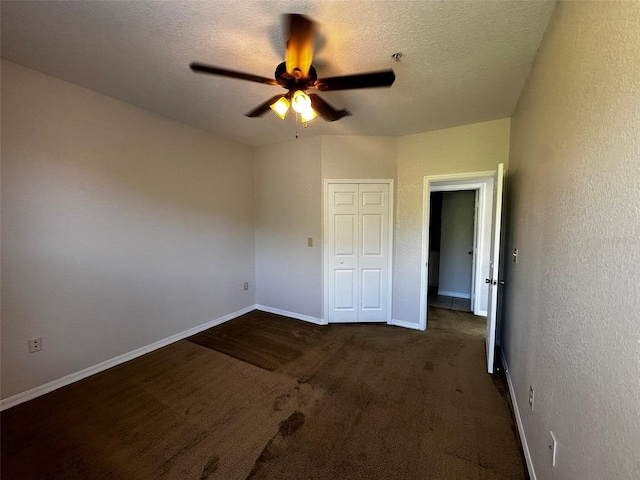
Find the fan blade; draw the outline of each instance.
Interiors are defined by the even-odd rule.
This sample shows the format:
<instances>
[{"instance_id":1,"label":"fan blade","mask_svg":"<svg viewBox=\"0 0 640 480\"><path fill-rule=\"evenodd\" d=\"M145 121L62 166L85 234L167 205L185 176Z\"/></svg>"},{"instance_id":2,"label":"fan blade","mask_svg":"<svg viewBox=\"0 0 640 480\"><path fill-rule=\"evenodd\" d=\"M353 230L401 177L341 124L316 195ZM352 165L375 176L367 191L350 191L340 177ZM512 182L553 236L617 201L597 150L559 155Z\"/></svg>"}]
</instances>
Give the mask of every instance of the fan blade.
<instances>
[{"instance_id":1,"label":"fan blade","mask_svg":"<svg viewBox=\"0 0 640 480\"><path fill-rule=\"evenodd\" d=\"M351 116L351 114L348 110L344 109L339 111L329 104L316 94L311 93L307 95L311 98L311 105L314 110L320 117L327 121L335 121L347 116Z\"/></svg>"},{"instance_id":2,"label":"fan blade","mask_svg":"<svg viewBox=\"0 0 640 480\"><path fill-rule=\"evenodd\" d=\"M250 112L244 115L252 118L261 116L269 110L271 105L281 98L286 95L276 95L270 99L260 105Z\"/></svg>"},{"instance_id":3,"label":"fan blade","mask_svg":"<svg viewBox=\"0 0 640 480\"><path fill-rule=\"evenodd\" d=\"M285 60L286 66L286 71L295 78L305 78L308 76L313 56L314 24L312 20L302 15L296 14L287 15L289 25L288 38L286 44Z\"/></svg>"},{"instance_id":4,"label":"fan blade","mask_svg":"<svg viewBox=\"0 0 640 480\"><path fill-rule=\"evenodd\" d=\"M329 91L366 88L381 87L389 87L394 83L395 75L392 70L387 70L383 71L360 74L317 79L315 86L319 91Z\"/></svg>"},{"instance_id":5,"label":"fan blade","mask_svg":"<svg viewBox=\"0 0 640 480\"><path fill-rule=\"evenodd\" d=\"M190 68L195 72L204 73L222 76L244 80L271 85L278 85L278 83L273 79L268 78L231 70L224 69L216 67L195 62L190 64Z\"/></svg>"}]
</instances>

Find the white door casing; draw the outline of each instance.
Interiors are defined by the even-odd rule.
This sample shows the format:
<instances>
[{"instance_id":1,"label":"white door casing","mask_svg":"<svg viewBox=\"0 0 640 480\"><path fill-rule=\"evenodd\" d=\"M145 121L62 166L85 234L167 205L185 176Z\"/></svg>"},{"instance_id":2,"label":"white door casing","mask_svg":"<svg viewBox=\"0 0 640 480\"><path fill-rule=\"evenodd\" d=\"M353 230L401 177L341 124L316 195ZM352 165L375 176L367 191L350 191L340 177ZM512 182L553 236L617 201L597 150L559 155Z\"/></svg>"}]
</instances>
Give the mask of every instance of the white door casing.
<instances>
[{"instance_id":1,"label":"white door casing","mask_svg":"<svg viewBox=\"0 0 640 480\"><path fill-rule=\"evenodd\" d=\"M326 318L329 323L354 322L389 322L391 311L391 199L392 181L371 181L352 181L348 183L341 181L327 181L325 191L325 292Z\"/></svg>"},{"instance_id":2,"label":"white door casing","mask_svg":"<svg viewBox=\"0 0 640 480\"><path fill-rule=\"evenodd\" d=\"M490 172L476 172L460 174L425 176L423 186L423 197L422 264L420 298L419 329L423 330L427 329L427 306L429 257L430 203L430 196L432 192L442 192L466 190L478 190L478 215L475 220L476 224L474 228L477 232L476 245L473 260L475 264L474 273L474 299L472 303L473 314L486 316L486 307L481 308L482 300L487 298L489 287L485 287L484 280L487 272L482 269L484 264L488 265L489 251L491 199L495 172Z\"/></svg>"},{"instance_id":3,"label":"white door casing","mask_svg":"<svg viewBox=\"0 0 640 480\"><path fill-rule=\"evenodd\" d=\"M496 339L496 330L498 306L498 290L500 286L499 272L500 270L501 230L503 198L504 166L500 163L495 174L494 188L493 209L490 262L490 269L489 276L486 280L489 285L489 294L487 323L486 344L487 368L489 373L493 373L494 369L494 359Z\"/></svg>"}]
</instances>

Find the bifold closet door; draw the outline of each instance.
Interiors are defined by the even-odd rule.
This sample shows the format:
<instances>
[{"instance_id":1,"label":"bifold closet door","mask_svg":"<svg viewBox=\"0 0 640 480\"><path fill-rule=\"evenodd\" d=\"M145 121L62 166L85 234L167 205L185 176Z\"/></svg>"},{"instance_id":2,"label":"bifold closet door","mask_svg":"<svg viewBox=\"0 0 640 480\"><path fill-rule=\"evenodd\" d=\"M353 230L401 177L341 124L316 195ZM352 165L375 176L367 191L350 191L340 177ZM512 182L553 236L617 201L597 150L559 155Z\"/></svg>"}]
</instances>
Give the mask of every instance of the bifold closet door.
<instances>
[{"instance_id":1,"label":"bifold closet door","mask_svg":"<svg viewBox=\"0 0 640 480\"><path fill-rule=\"evenodd\" d=\"M348 322L386 322L389 318L389 304L388 300L389 278L389 228L389 185L372 183L354 184L337 183L328 185L327 205L328 213L328 236L329 268L328 283L329 303L328 319L329 323Z\"/></svg>"}]
</instances>

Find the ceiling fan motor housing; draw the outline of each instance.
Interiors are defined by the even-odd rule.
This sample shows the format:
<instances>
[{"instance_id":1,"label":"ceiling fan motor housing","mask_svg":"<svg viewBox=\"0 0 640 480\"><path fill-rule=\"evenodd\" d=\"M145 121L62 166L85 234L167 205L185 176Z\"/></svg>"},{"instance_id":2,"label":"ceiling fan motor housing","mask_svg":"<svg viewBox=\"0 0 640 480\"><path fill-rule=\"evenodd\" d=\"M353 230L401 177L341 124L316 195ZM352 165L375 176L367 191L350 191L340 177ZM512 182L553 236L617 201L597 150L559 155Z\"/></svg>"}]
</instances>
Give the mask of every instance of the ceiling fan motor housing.
<instances>
[{"instance_id":1,"label":"ceiling fan motor housing","mask_svg":"<svg viewBox=\"0 0 640 480\"><path fill-rule=\"evenodd\" d=\"M275 71L275 81L281 86L291 91L302 90L313 87L317 80L317 74L316 69L312 66L310 66L308 75L304 78L297 78L287 72L286 67L286 62L282 62L277 67Z\"/></svg>"}]
</instances>

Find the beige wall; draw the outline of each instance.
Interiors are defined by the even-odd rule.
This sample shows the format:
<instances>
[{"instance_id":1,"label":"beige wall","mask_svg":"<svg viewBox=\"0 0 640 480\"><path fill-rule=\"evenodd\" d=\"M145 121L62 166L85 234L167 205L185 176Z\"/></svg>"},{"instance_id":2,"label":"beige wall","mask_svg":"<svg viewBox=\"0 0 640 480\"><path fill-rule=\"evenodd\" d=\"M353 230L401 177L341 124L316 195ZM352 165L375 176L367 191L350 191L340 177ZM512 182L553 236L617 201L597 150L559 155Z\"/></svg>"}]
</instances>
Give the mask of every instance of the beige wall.
<instances>
[{"instance_id":1,"label":"beige wall","mask_svg":"<svg viewBox=\"0 0 640 480\"><path fill-rule=\"evenodd\" d=\"M256 149L256 293L257 303L263 306L312 318L318 321L322 318L321 303L322 295L321 270L322 250L321 233L322 191L321 168L321 137L315 137ZM308 238L313 238L313 247L308 247Z\"/></svg>"},{"instance_id":2,"label":"beige wall","mask_svg":"<svg viewBox=\"0 0 640 480\"><path fill-rule=\"evenodd\" d=\"M393 137L338 136L322 136L322 179L396 179L397 148L397 139Z\"/></svg>"},{"instance_id":3,"label":"beige wall","mask_svg":"<svg viewBox=\"0 0 640 480\"><path fill-rule=\"evenodd\" d=\"M390 137L322 136L256 149L256 275L257 303L262 306L285 312L314 321L324 320L322 263L323 245L322 231L323 205L323 179L338 179L395 178L396 140ZM313 237L313 247L308 247L307 242L308 237Z\"/></svg>"},{"instance_id":4,"label":"beige wall","mask_svg":"<svg viewBox=\"0 0 640 480\"><path fill-rule=\"evenodd\" d=\"M322 140L322 179L348 179L389 178L395 180L395 210L393 280L393 318L404 323L419 325L421 256L422 246L422 192L424 175L432 175L495 170L498 163L508 164L510 119L494 121L401 137L324 136Z\"/></svg>"},{"instance_id":5,"label":"beige wall","mask_svg":"<svg viewBox=\"0 0 640 480\"><path fill-rule=\"evenodd\" d=\"M322 223L323 179L393 179L395 183L396 211L393 300L393 318L415 325L419 325L422 224L422 188L424 175L495 170L498 163L508 163L509 131L510 119L488 122L404 137L327 136L256 149L256 172L257 218L256 222L257 294L258 303L265 306L322 319ZM306 248L306 238L314 234L314 249Z\"/></svg>"},{"instance_id":6,"label":"beige wall","mask_svg":"<svg viewBox=\"0 0 640 480\"><path fill-rule=\"evenodd\" d=\"M2 163L2 345L2 395L3 399L152 343L254 304L253 290L244 293L241 284L254 278L254 245L253 150L43 74L2 61L1 159ZM44 349L40 352L28 354L27 339L42 336Z\"/></svg>"},{"instance_id":7,"label":"beige wall","mask_svg":"<svg viewBox=\"0 0 640 480\"><path fill-rule=\"evenodd\" d=\"M502 340L537 478L599 480L603 479L636 480L640 471L640 194L640 2L564 2L559 4L547 31L530 78L513 117L509 179L509 232L507 250L519 248L519 263L508 262L505 313ZM549 457L549 430L554 432L559 443L556 468L551 467ZM528 404L529 384L535 388L535 409L531 411Z\"/></svg>"},{"instance_id":8,"label":"beige wall","mask_svg":"<svg viewBox=\"0 0 640 480\"><path fill-rule=\"evenodd\" d=\"M508 164L509 151L510 119L497 120L408 136L398 138L396 221L393 290L393 319L410 324L419 324L421 268L426 268L422 263L423 176L486 171L494 171L499 163Z\"/></svg>"}]
</instances>

